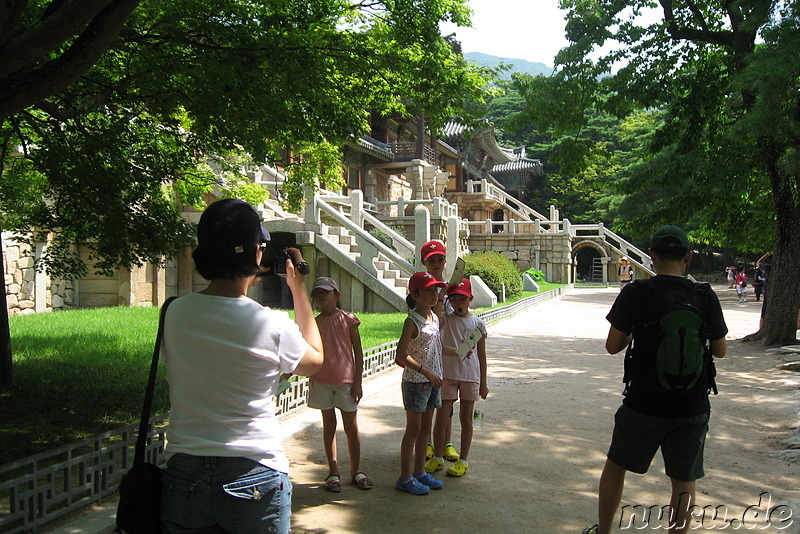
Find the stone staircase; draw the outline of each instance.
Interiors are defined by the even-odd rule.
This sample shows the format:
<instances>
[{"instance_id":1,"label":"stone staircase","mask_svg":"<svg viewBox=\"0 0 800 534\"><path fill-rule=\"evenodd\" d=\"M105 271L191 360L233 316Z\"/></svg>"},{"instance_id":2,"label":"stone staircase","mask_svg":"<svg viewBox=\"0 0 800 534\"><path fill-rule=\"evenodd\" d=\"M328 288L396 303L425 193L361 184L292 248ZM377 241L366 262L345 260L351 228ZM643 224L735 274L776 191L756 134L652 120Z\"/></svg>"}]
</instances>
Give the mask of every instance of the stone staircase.
<instances>
[{"instance_id":1,"label":"stone staircase","mask_svg":"<svg viewBox=\"0 0 800 534\"><path fill-rule=\"evenodd\" d=\"M278 201L271 198L268 198L261 206L257 207L257 211L261 214L263 220L280 220L297 221L302 222L302 217L298 214L287 211L283 209Z\"/></svg>"},{"instance_id":2,"label":"stone staircase","mask_svg":"<svg viewBox=\"0 0 800 534\"><path fill-rule=\"evenodd\" d=\"M332 244L348 258L358 265L363 265L361 259L361 251L356 238L351 231L346 228L339 226L323 224L320 235ZM371 263L374 268L376 277L382 284L401 297L405 297L409 277L405 276L390 260L379 254L377 258L372 259Z\"/></svg>"}]
</instances>

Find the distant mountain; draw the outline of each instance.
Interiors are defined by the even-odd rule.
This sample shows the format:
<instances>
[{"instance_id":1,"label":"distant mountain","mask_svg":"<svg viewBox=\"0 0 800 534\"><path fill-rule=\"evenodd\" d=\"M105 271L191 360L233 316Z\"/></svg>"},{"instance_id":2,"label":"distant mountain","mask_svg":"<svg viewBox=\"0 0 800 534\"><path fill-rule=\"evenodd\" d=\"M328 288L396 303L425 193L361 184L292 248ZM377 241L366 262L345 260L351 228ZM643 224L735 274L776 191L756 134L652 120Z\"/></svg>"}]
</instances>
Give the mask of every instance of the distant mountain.
<instances>
[{"instance_id":1,"label":"distant mountain","mask_svg":"<svg viewBox=\"0 0 800 534\"><path fill-rule=\"evenodd\" d=\"M523 59L509 58L503 58L478 52L469 52L463 55L467 60L471 60L480 66L489 67L493 68L499 66L501 62L512 67L499 76L503 79L510 79L511 72L526 73L534 76L540 74L547 76L553 75L553 67L547 65L539 62L531 62Z\"/></svg>"}]
</instances>

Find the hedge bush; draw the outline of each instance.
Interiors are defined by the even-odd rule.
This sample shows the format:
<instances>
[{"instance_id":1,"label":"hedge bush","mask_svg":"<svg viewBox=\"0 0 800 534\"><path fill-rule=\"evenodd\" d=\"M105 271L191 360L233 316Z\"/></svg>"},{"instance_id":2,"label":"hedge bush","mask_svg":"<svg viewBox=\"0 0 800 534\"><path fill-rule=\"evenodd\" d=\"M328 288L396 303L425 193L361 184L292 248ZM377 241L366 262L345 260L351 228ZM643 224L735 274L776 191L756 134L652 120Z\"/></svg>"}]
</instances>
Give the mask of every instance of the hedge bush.
<instances>
[{"instance_id":1,"label":"hedge bush","mask_svg":"<svg viewBox=\"0 0 800 534\"><path fill-rule=\"evenodd\" d=\"M521 274L512 260L497 252L477 252L464 255L465 267L464 277L478 275L498 297L502 298L502 285L505 284L507 299L521 295L523 286Z\"/></svg>"}]
</instances>

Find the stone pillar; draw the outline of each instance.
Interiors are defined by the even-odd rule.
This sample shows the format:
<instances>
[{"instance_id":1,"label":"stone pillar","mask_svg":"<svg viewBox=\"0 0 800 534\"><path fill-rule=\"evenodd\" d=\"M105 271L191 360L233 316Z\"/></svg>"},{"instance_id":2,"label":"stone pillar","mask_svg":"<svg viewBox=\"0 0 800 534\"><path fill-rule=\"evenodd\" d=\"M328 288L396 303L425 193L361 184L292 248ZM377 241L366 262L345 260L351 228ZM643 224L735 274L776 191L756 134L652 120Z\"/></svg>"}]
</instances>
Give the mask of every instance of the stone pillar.
<instances>
[{"instance_id":1,"label":"stone pillar","mask_svg":"<svg viewBox=\"0 0 800 534\"><path fill-rule=\"evenodd\" d=\"M179 251L177 259L177 296L183 296L193 292L193 284L192 280L194 268L194 262L192 258L192 251L193 247L186 245Z\"/></svg>"},{"instance_id":2,"label":"stone pillar","mask_svg":"<svg viewBox=\"0 0 800 534\"><path fill-rule=\"evenodd\" d=\"M417 205L414 211L415 227L415 267L416 271L423 271L425 270L421 262L420 251L420 246L430 240L430 213L423 205Z\"/></svg>"},{"instance_id":3,"label":"stone pillar","mask_svg":"<svg viewBox=\"0 0 800 534\"><path fill-rule=\"evenodd\" d=\"M412 200L422 200L430 197L425 197L424 178L421 160L412 160L411 165L407 167L405 172L403 173L411 188L412 194Z\"/></svg>"},{"instance_id":4,"label":"stone pillar","mask_svg":"<svg viewBox=\"0 0 800 534\"><path fill-rule=\"evenodd\" d=\"M133 269L120 268L118 272L119 279L118 294L118 304L122 306L136 306L136 297L135 290L136 280L138 277L138 267L133 266Z\"/></svg>"},{"instance_id":5,"label":"stone pillar","mask_svg":"<svg viewBox=\"0 0 800 534\"><path fill-rule=\"evenodd\" d=\"M152 305L156 307L162 306L167 297L167 270L166 265L163 264L163 257L160 262L153 265L152 301Z\"/></svg>"},{"instance_id":6,"label":"stone pillar","mask_svg":"<svg viewBox=\"0 0 800 534\"><path fill-rule=\"evenodd\" d=\"M447 252L446 257L446 264L449 268L451 270L455 268L456 261L459 257L461 253L460 249L459 228L459 221L457 217L448 217L446 221L446 248Z\"/></svg>"},{"instance_id":7,"label":"stone pillar","mask_svg":"<svg viewBox=\"0 0 800 534\"><path fill-rule=\"evenodd\" d=\"M364 195L362 191L357 189L351 191L350 195L351 201L351 219L358 227L363 228L363 213Z\"/></svg>"},{"instance_id":8,"label":"stone pillar","mask_svg":"<svg viewBox=\"0 0 800 534\"><path fill-rule=\"evenodd\" d=\"M34 303L34 309L37 313L47 311L47 300L48 278L46 273L34 270L34 293L33 297ZM34 261L36 261L43 256L45 245L45 243L36 243L34 247Z\"/></svg>"},{"instance_id":9,"label":"stone pillar","mask_svg":"<svg viewBox=\"0 0 800 534\"><path fill-rule=\"evenodd\" d=\"M317 200L316 195L311 195L309 189L305 188L305 196L307 200L305 205L304 220L307 223L319 226L320 224L320 214L317 205Z\"/></svg>"},{"instance_id":10,"label":"stone pillar","mask_svg":"<svg viewBox=\"0 0 800 534\"><path fill-rule=\"evenodd\" d=\"M367 168L365 172L364 183L364 192L365 198L371 199L376 197L376 189L377 181L374 170L371 168Z\"/></svg>"},{"instance_id":11,"label":"stone pillar","mask_svg":"<svg viewBox=\"0 0 800 534\"><path fill-rule=\"evenodd\" d=\"M541 270L540 263L540 252L541 246L538 244L533 245L535 257L534 264L534 266L536 270ZM538 219L537 222L538 224Z\"/></svg>"},{"instance_id":12,"label":"stone pillar","mask_svg":"<svg viewBox=\"0 0 800 534\"><path fill-rule=\"evenodd\" d=\"M607 257L602 257L601 260L603 264L603 270L602 268L603 276L603 284L608 284L609 280L609 278L608 274L610 257L606 256Z\"/></svg>"}]
</instances>

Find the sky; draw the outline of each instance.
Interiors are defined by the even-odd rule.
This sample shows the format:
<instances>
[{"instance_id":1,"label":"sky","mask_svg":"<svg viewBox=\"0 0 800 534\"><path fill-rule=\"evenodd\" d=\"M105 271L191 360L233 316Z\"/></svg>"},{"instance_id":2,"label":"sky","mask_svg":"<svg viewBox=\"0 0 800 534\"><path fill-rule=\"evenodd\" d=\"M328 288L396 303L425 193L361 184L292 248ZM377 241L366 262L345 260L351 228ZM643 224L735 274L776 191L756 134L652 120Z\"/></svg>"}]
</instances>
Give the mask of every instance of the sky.
<instances>
[{"instance_id":1,"label":"sky","mask_svg":"<svg viewBox=\"0 0 800 534\"><path fill-rule=\"evenodd\" d=\"M473 11L472 20L473 28L459 28L451 24L442 27L443 34L448 34L455 31L457 39L462 43L463 52L480 52L510 59L521 59L553 66L553 60L558 51L568 44L564 36L565 12L558 9L558 0L467 0L467 4Z\"/></svg>"}]
</instances>

